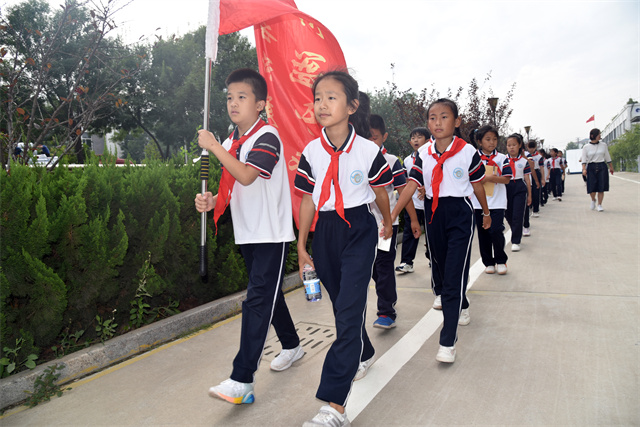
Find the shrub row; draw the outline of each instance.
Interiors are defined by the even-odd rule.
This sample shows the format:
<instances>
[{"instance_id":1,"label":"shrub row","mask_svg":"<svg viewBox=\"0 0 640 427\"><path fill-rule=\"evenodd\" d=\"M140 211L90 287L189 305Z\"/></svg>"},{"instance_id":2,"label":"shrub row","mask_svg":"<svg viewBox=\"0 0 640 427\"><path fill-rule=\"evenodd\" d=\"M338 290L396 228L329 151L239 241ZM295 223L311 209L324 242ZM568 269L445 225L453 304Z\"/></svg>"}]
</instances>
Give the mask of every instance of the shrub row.
<instances>
[{"instance_id":1,"label":"shrub row","mask_svg":"<svg viewBox=\"0 0 640 427\"><path fill-rule=\"evenodd\" d=\"M97 159L82 169L57 168L50 172L40 168L12 165L10 172L0 171L2 189L0 209L0 330L3 346L20 343L20 353L12 356L19 362L31 354L41 354L40 361L73 349L150 322L159 316L199 305L243 289L248 281L245 265L234 243L231 220L228 212L219 220L217 237L212 227L208 227L209 282L202 283L199 274L200 217L193 207L194 194L200 191L198 167L181 165L176 162L166 164L154 163L145 167L105 165L99 168ZM220 174L219 166L211 165L210 189L216 189ZM290 268L297 268L296 261L289 259ZM8 357L3 348L1 357Z\"/></svg>"}]
</instances>

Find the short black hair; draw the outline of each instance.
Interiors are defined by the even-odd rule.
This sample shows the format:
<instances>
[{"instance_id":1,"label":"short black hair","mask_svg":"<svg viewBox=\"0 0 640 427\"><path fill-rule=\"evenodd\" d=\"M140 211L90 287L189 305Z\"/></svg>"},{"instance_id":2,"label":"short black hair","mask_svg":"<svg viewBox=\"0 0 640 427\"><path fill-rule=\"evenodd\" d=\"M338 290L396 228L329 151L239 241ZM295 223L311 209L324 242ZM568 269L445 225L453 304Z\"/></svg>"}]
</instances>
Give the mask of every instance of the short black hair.
<instances>
[{"instance_id":1,"label":"short black hair","mask_svg":"<svg viewBox=\"0 0 640 427\"><path fill-rule=\"evenodd\" d=\"M267 101L267 83L263 76L253 69L243 68L231 72L225 81L225 85L228 86L233 83L240 83L240 82L248 84L252 89L257 101Z\"/></svg>"},{"instance_id":2,"label":"short black hair","mask_svg":"<svg viewBox=\"0 0 640 427\"><path fill-rule=\"evenodd\" d=\"M428 140L431 139L431 134L429 130L425 127L415 127L410 133L410 138L414 136L415 135L423 135L427 141Z\"/></svg>"},{"instance_id":3,"label":"short black hair","mask_svg":"<svg viewBox=\"0 0 640 427\"><path fill-rule=\"evenodd\" d=\"M386 128L385 123L383 117L377 114L371 114L369 118L370 128L378 130L383 136L386 132Z\"/></svg>"},{"instance_id":4,"label":"short black hair","mask_svg":"<svg viewBox=\"0 0 640 427\"><path fill-rule=\"evenodd\" d=\"M528 148L537 148L537 142L535 141L529 141L527 145Z\"/></svg>"},{"instance_id":5,"label":"short black hair","mask_svg":"<svg viewBox=\"0 0 640 427\"><path fill-rule=\"evenodd\" d=\"M590 131L590 140L594 142L597 137L597 136L601 134L601 131L597 128L595 128Z\"/></svg>"}]
</instances>

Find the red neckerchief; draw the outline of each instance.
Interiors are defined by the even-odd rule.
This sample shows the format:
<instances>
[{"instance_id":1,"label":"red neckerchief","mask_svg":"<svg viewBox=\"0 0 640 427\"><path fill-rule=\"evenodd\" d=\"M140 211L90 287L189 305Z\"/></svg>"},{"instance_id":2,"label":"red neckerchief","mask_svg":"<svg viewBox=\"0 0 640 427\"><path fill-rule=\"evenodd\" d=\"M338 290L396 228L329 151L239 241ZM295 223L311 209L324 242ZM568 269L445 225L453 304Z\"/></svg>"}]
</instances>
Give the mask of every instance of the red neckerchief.
<instances>
[{"instance_id":1,"label":"red neckerchief","mask_svg":"<svg viewBox=\"0 0 640 427\"><path fill-rule=\"evenodd\" d=\"M381 147L381 151L384 156L387 152L386 148L385 147Z\"/></svg>"},{"instance_id":2,"label":"red neckerchief","mask_svg":"<svg viewBox=\"0 0 640 427\"><path fill-rule=\"evenodd\" d=\"M344 203L342 193L339 182L339 158L344 152L349 153L353 145L356 135L355 130L350 127L350 134L347 141L340 150L336 149L328 140L325 128L322 129L321 136L321 145L331 157L331 161L323 182L319 202L312 223L315 223L318 217L320 209L330 197L332 182L335 192L335 207L338 214L350 227L350 223L346 220L344 212Z\"/></svg>"},{"instance_id":3,"label":"red neckerchief","mask_svg":"<svg viewBox=\"0 0 640 427\"><path fill-rule=\"evenodd\" d=\"M230 202L231 196L236 179L227 171L227 168L223 168L218 191L218 196L214 211L214 223L216 227L216 236L217 234L217 222L219 218L225 211ZM233 140L232 144L228 152L236 159L238 150L245 141L252 136L266 124L262 119L258 119L258 120L252 129L237 140ZM232 138L236 130L234 130L228 138Z\"/></svg>"},{"instance_id":4,"label":"red neckerchief","mask_svg":"<svg viewBox=\"0 0 640 427\"><path fill-rule=\"evenodd\" d=\"M512 181L513 179L515 182L516 177L516 170L515 163L521 159L523 157L520 155L516 158L515 159L510 156L509 157L509 162L512 172Z\"/></svg>"},{"instance_id":5,"label":"red neckerchief","mask_svg":"<svg viewBox=\"0 0 640 427\"><path fill-rule=\"evenodd\" d=\"M555 162L556 158L552 158L552 169L555 169Z\"/></svg>"},{"instance_id":6,"label":"red neckerchief","mask_svg":"<svg viewBox=\"0 0 640 427\"><path fill-rule=\"evenodd\" d=\"M481 158L485 163L485 164L490 166L494 166L498 168L498 173L501 174L500 168L495 162L493 159L497 156L497 151L494 150L490 156L488 157L480 150L479 149L479 153L481 157Z\"/></svg>"},{"instance_id":7,"label":"red neckerchief","mask_svg":"<svg viewBox=\"0 0 640 427\"><path fill-rule=\"evenodd\" d=\"M432 175L432 190L433 194L432 205L432 216L431 214L430 224L438 205L439 190L443 177L443 164L448 158L452 157L462 150L467 143L462 139L455 136L448 149L440 156L438 156L437 152L433 151L435 144L429 145L428 154L432 156L437 161L437 165L434 167Z\"/></svg>"}]
</instances>

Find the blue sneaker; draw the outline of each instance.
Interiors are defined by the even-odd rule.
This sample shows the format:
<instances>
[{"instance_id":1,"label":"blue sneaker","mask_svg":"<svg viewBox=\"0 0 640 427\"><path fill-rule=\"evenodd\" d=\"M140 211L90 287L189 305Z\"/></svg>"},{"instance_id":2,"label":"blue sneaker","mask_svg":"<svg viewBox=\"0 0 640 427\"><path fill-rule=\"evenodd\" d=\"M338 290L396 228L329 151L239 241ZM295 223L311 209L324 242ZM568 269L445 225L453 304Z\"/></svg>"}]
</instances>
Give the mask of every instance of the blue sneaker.
<instances>
[{"instance_id":1,"label":"blue sneaker","mask_svg":"<svg viewBox=\"0 0 640 427\"><path fill-rule=\"evenodd\" d=\"M373 327L377 328L386 329L390 329L396 327L396 321L387 316L379 316L377 320L373 323Z\"/></svg>"}]
</instances>

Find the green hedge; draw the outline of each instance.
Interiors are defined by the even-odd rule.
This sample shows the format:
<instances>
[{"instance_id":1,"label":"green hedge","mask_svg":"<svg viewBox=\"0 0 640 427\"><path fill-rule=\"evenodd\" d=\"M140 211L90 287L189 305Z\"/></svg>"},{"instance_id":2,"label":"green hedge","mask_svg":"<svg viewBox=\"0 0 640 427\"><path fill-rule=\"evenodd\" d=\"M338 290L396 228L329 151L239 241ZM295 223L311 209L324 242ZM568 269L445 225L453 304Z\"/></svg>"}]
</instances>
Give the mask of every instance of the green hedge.
<instances>
[{"instance_id":1,"label":"green hedge","mask_svg":"<svg viewBox=\"0 0 640 427\"><path fill-rule=\"evenodd\" d=\"M209 283L201 283L199 271L200 216L195 210L193 200L200 187L198 166L185 166L178 163L117 167L113 164L99 167L96 159L84 168L72 169L61 166L50 172L40 168L12 165L9 173L0 170L1 197L0 212L1 259L0 278L0 331L4 347L21 339L20 361L30 353L41 354L40 361L51 357L53 345L57 355L104 338L106 329L95 330L102 319L112 319L111 325L118 324L113 334L119 334L175 310L177 300L181 309L187 309L244 289L248 279L244 263L234 242L231 220L228 211L219 221L218 236L214 235L212 224L208 229ZM219 166L211 165L210 189L216 190L220 175ZM135 319L132 310L141 309Z\"/></svg>"}]
</instances>

